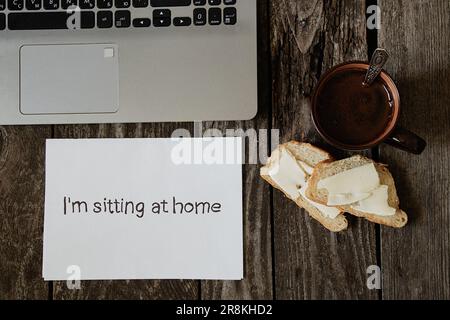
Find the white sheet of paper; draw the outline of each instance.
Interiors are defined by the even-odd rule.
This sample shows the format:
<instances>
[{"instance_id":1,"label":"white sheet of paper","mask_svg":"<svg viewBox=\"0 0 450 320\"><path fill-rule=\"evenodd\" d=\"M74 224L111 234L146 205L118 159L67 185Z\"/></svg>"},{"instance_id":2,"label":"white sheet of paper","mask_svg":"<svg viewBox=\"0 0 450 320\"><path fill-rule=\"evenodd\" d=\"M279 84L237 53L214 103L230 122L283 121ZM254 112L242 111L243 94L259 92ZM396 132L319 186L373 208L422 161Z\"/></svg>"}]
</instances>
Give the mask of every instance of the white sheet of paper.
<instances>
[{"instance_id":1,"label":"white sheet of paper","mask_svg":"<svg viewBox=\"0 0 450 320\"><path fill-rule=\"evenodd\" d=\"M63 140L47 140L46 155L46 183L43 262L43 278L49 280L160 279L202 279L239 280L243 278L242 173L242 138L212 138L208 139L97 139ZM197 201L197 213L190 211ZM166 201L165 209L161 201Z\"/></svg>"}]
</instances>

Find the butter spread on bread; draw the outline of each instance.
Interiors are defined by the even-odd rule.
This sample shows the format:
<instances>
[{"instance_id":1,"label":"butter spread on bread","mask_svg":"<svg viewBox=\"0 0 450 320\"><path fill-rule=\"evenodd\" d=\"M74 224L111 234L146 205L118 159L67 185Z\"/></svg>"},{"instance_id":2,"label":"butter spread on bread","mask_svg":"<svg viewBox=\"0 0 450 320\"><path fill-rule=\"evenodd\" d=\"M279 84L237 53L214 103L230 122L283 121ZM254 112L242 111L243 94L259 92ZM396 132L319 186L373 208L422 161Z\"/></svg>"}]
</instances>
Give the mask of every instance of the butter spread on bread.
<instances>
[{"instance_id":1,"label":"butter spread on bread","mask_svg":"<svg viewBox=\"0 0 450 320\"><path fill-rule=\"evenodd\" d=\"M298 162L299 164L302 168L309 176L312 175L314 168L311 166L302 161L299 160Z\"/></svg>"},{"instance_id":2,"label":"butter spread on bread","mask_svg":"<svg viewBox=\"0 0 450 320\"><path fill-rule=\"evenodd\" d=\"M358 192L360 193L373 191L380 183L380 180L374 165L373 162L365 165L346 170L326 178L319 181L318 186L320 188L326 188L331 193L354 193Z\"/></svg>"},{"instance_id":3,"label":"butter spread on bread","mask_svg":"<svg viewBox=\"0 0 450 320\"><path fill-rule=\"evenodd\" d=\"M292 199L296 199L298 196L298 191L299 187L305 186L307 181L307 175L303 169L300 166L298 162L290 152L285 148L281 148L278 154L278 158L272 168L270 168L268 173L271 178L277 183L279 187L283 189Z\"/></svg>"},{"instance_id":4,"label":"butter spread on bread","mask_svg":"<svg viewBox=\"0 0 450 320\"><path fill-rule=\"evenodd\" d=\"M289 195L291 199L296 199L301 195L311 204L321 212L323 216L333 219L340 215L341 211L335 208L319 204L307 198L305 194L309 175L305 170L309 170L312 174L313 168L301 160L297 160L287 148L281 148L277 155L278 159L270 170L269 168L268 174L277 185Z\"/></svg>"},{"instance_id":5,"label":"butter spread on bread","mask_svg":"<svg viewBox=\"0 0 450 320\"><path fill-rule=\"evenodd\" d=\"M273 151L265 166L260 169L260 176L275 188L283 192L285 196L295 202L299 207L304 208L307 213L329 230L333 232L340 232L348 228L348 222L340 209L333 207L329 207L324 204L313 201L307 198L305 194L308 185L308 181L313 173L316 166L323 161L331 161L333 160L330 154L310 144L293 141L280 145Z\"/></svg>"},{"instance_id":6,"label":"butter spread on bread","mask_svg":"<svg viewBox=\"0 0 450 320\"><path fill-rule=\"evenodd\" d=\"M395 215L396 209L389 206L388 201L388 186L381 185L379 176L374 163L369 163L364 165L347 170L326 178L319 181L317 185L318 189L326 189L328 192L327 206L333 206L350 205L354 209L381 216L390 216Z\"/></svg>"},{"instance_id":7,"label":"butter spread on bread","mask_svg":"<svg viewBox=\"0 0 450 320\"><path fill-rule=\"evenodd\" d=\"M337 218L341 213L341 211L333 207L326 206L318 203L311 200L306 197L306 192L307 186L302 186L299 190L299 191L303 198L304 198L311 204L316 208L326 217L333 219Z\"/></svg>"},{"instance_id":8,"label":"butter spread on bread","mask_svg":"<svg viewBox=\"0 0 450 320\"><path fill-rule=\"evenodd\" d=\"M373 191L371 196L363 200L361 200L352 206L354 209L377 215L384 216L392 216L396 214L397 209L390 207L388 203L388 186L382 185Z\"/></svg>"}]
</instances>

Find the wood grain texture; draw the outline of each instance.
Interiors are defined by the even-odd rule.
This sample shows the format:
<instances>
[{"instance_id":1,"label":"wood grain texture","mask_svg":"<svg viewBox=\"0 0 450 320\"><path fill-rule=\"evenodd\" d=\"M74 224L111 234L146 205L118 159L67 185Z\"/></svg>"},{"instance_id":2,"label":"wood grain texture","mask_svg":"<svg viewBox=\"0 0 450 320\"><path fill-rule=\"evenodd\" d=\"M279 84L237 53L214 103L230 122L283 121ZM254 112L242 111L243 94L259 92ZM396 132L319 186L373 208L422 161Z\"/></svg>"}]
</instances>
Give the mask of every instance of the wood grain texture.
<instances>
[{"instance_id":1,"label":"wood grain texture","mask_svg":"<svg viewBox=\"0 0 450 320\"><path fill-rule=\"evenodd\" d=\"M380 4L382 12L382 28L379 33L379 43L391 53L390 61L386 67L398 84L402 100L402 108L401 125L416 132L427 140L429 146L422 156L411 155L386 146L381 149L381 160L388 163L396 180L402 207L409 214L410 222L403 230L382 229L382 249L383 299L450 299L450 199L449 195L450 149L450 59L449 55L450 41L448 33L450 29L450 1L420 0L411 1L401 0L381 0Z\"/></svg>"},{"instance_id":2,"label":"wood grain texture","mask_svg":"<svg viewBox=\"0 0 450 320\"><path fill-rule=\"evenodd\" d=\"M56 299L186 299L190 300L198 298L198 290L199 282L190 280L142 280L138 281L82 281L80 290L68 290L65 282L54 282L53 298ZM169 124L138 124L96 125L91 125L55 126L55 138L148 138L159 137L157 138L170 137L174 129L184 128L192 132L192 124L182 124L173 123Z\"/></svg>"},{"instance_id":3,"label":"wood grain texture","mask_svg":"<svg viewBox=\"0 0 450 320\"><path fill-rule=\"evenodd\" d=\"M286 142L292 139L314 143L325 146L313 127L310 115L309 98L322 72L336 64L350 60L367 60L365 1L317 1L277 0L271 2L272 27L271 38L272 45L273 117L273 127L280 129L281 142ZM366 283L368 266L377 264L375 226L365 221L349 218L350 222L349 230L340 234L332 234L308 216L292 202L285 199L277 190L273 194L274 216L275 260L275 291L277 299L377 299L378 292L368 290Z\"/></svg>"},{"instance_id":4,"label":"wood grain texture","mask_svg":"<svg viewBox=\"0 0 450 320\"><path fill-rule=\"evenodd\" d=\"M263 182L259 176L259 164L247 164L243 166L243 195L244 247L244 280L240 281L203 281L201 293L202 299L208 300L213 299L224 299L228 300L243 299L272 299L272 261L270 195L270 190L268 185ZM244 122L235 122L205 123L205 128L209 129L213 128L221 130L230 129L241 129L245 132L249 129L267 129L267 117L260 115L254 121ZM254 152L253 148L248 148L248 143L246 149L247 155L249 151Z\"/></svg>"},{"instance_id":5,"label":"wood grain texture","mask_svg":"<svg viewBox=\"0 0 450 320\"><path fill-rule=\"evenodd\" d=\"M25 127L0 127L0 299L48 299L48 285L42 280L42 242L44 203L44 175L45 139L51 137L51 126L27 126Z\"/></svg>"},{"instance_id":6,"label":"wood grain texture","mask_svg":"<svg viewBox=\"0 0 450 320\"><path fill-rule=\"evenodd\" d=\"M248 136L251 140L257 136L252 134L253 130L268 129L267 113L260 112L258 116L254 121L238 122L211 122L205 123L205 129L218 129L224 132L228 130L238 130L243 133L251 133L247 136L239 134L235 136L244 136L246 143L246 163L243 167L243 209L244 241L244 279L240 281L202 281L201 294L202 299L208 300L213 299L222 299L231 300L242 299L246 300L251 299L272 299L272 250L270 196L270 187L259 177L259 164L248 164L249 153L260 152L260 148L249 147ZM267 152L268 147L262 147L263 151Z\"/></svg>"},{"instance_id":7,"label":"wood grain texture","mask_svg":"<svg viewBox=\"0 0 450 320\"><path fill-rule=\"evenodd\" d=\"M261 0L258 4L258 64L259 68L258 72L259 104L257 117L250 121L226 122L210 122L204 123L204 129L218 129L225 134L227 129L236 130L241 130L239 136L244 136L246 144L246 163L243 168L243 199L244 231L244 281L203 281L201 288L201 298L206 300L215 299L225 299L229 300L242 299L272 299L272 252L270 187L259 177L259 169L262 159L263 163L268 154L271 99L270 58L270 42L269 0Z\"/></svg>"},{"instance_id":8,"label":"wood grain texture","mask_svg":"<svg viewBox=\"0 0 450 320\"><path fill-rule=\"evenodd\" d=\"M382 10L382 28L378 34L379 44L392 54L387 69L398 83L402 98L402 125L417 132L428 141L429 147L423 155L416 157L386 146L381 146L381 160L389 165L396 180L402 206L409 215L411 222L402 230L381 227L381 261L377 261L375 226L365 221L349 217L350 229L342 234L331 234L259 178L259 165L244 165L244 207L245 279L241 281L84 281L81 290L68 290L64 282L53 282L50 294L53 299L361 299L376 299L379 292L367 290L366 284L368 266L381 263L383 275L382 299L450 299L450 200L449 196L450 118L450 59L449 55L450 1L432 0L378 0ZM310 119L309 98L320 75L331 66L344 61L356 59L367 60L365 17L365 1L338 0L262 0L259 5L260 27L260 110L255 120L238 122L208 122L203 128L232 129L280 129L280 143L293 139L310 141L333 151L339 157L345 155L330 148L317 135ZM44 190L45 138L55 138L168 137L175 128L185 128L193 132L192 124L119 124L115 125L77 125L47 126L0 127L0 299L47 299L50 285L42 280L42 245Z\"/></svg>"}]
</instances>

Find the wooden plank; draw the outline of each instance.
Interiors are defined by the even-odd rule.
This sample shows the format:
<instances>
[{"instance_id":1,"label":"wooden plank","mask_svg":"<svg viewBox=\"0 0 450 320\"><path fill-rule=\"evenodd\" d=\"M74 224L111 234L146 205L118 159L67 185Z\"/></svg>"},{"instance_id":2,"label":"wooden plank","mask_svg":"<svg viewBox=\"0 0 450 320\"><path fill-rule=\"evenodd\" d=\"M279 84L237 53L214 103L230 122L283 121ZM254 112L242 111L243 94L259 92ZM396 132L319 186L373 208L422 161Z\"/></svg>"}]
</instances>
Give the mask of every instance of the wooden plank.
<instances>
[{"instance_id":1,"label":"wooden plank","mask_svg":"<svg viewBox=\"0 0 450 320\"><path fill-rule=\"evenodd\" d=\"M257 117L250 121L226 122L212 122L204 123L204 130L217 129L226 134L226 129L237 130L242 129L241 133L246 133L246 163L243 168L244 252L245 275L243 281L202 281L201 294L202 299L225 299L229 300L244 299L272 299L272 250L270 196L270 188L259 176L259 164L249 162L256 158L255 153L263 150L267 156L268 152L271 98L270 89L271 84L270 73L270 41L269 7L268 0L260 0L258 4L258 51L259 109ZM249 136L260 139L251 141ZM265 143L265 146L259 145L258 142ZM265 163L265 159L258 158Z\"/></svg>"},{"instance_id":2,"label":"wooden plank","mask_svg":"<svg viewBox=\"0 0 450 320\"><path fill-rule=\"evenodd\" d=\"M68 290L65 282L54 282L53 298L56 299L197 299L199 282L190 280L153 280L151 281L141 280L139 281L89 281L81 282L81 290ZM168 123L164 124L96 125L55 126L55 138L133 138L170 137L174 129L184 128L192 132L192 124L186 124Z\"/></svg>"},{"instance_id":3,"label":"wooden plank","mask_svg":"<svg viewBox=\"0 0 450 320\"><path fill-rule=\"evenodd\" d=\"M386 68L397 82L402 100L402 109L401 125L416 132L427 140L429 146L422 156L411 155L386 146L381 149L381 160L389 164L396 181L402 206L409 215L411 221L403 230L382 229L382 266L384 287L383 299L450 299L450 198L449 194L450 150L449 140L450 124L450 59L449 55L450 41L448 34L450 27L450 2L430 0L409 1L403 0L390 1L382 0L380 4L382 12L382 28L379 33L379 43L391 53L391 58Z\"/></svg>"},{"instance_id":4,"label":"wooden plank","mask_svg":"<svg viewBox=\"0 0 450 320\"><path fill-rule=\"evenodd\" d=\"M286 142L292 139L311 142L323 146L330 150L318 136L313 126L310 115L309 98L321 74L333 65L350 60L367 60L365 1L315 1L277 0L271 1L272 23L272 35L273 127L280 129L281 142ZM350 227L348 231L338 234L332 234L283 197L280 192L274 191L273 196L274 214L275 262L275 291L277 299L377 299L378 293L367 288L367 267L377 264L376 251L376 233L374 225L362 220L350 218Z\"/></svg>"},{"instance_id":5,"label":"wooden plank","mask_svg":"<svg viewBox=\"0 0 450 320\"><path fill-rule=\"evenodd\" d=\"M249 147L251 139L258 137L252 133L268 128L268 120L267 113L261 112L257 118L252 121L236 122L205 123L205 129L217 129L224 133L228 130L240 130L248 135L246 139L246 163L243 168L243 201L244 235L244 279L240 281L202 281L201 296L203 300L218 299L232 300L245 299L268 300L272 299L272 253L270 197L270 188L259 176L259 164L248 164L249 152L257 152L256 148ZM242 136L240 133L235 136Z\"/></svg>"},{"instance_id":6,"label":"wooden plank","mask_svg":"<svg viewBox=\"0 0 450 320\"><path fill-rule=\"evenodd\" d=\"M25 127L0 127L0 262L0 299L46 299L48 295L48 285L42 280L42 238L43 224L45 139L51 137L51 126L27 126Z\"/></svg>"}]
</instances>

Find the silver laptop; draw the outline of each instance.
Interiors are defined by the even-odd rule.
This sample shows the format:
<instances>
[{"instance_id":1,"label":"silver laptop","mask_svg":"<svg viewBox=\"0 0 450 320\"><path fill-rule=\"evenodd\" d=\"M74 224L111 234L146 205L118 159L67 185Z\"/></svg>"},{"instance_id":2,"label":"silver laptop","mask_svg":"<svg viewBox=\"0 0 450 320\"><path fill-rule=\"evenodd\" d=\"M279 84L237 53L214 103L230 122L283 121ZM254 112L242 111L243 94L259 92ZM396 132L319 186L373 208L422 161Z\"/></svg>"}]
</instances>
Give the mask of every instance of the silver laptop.
<instances>
[{"instance_id":1,"label":"silver laptop","mask_svg":"<svg viewBox=\"0 0 450 320\"><path fill-rule=\"evenodd\" d=\"M257 111L257 47L256 0L0 0L0 124L118 123L221 120L243 120L253 118Z\"/></svg>"}]
</instances>

